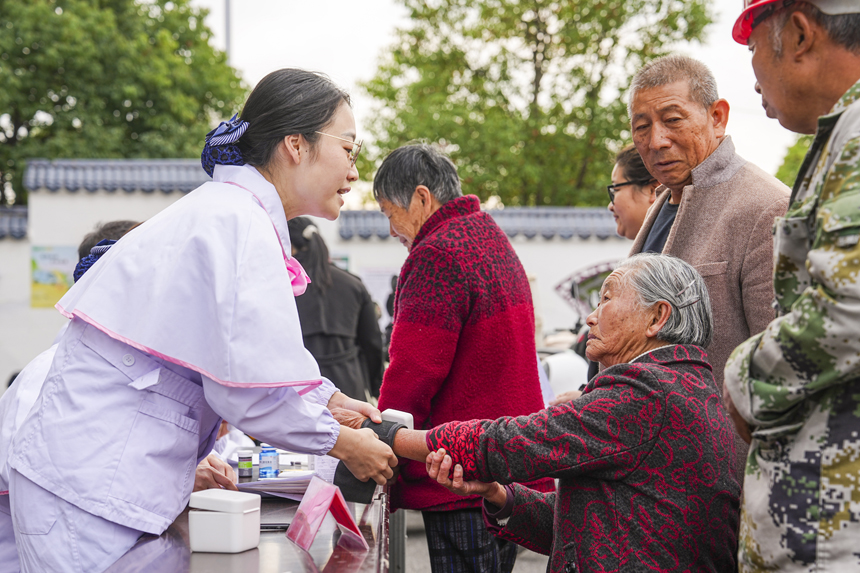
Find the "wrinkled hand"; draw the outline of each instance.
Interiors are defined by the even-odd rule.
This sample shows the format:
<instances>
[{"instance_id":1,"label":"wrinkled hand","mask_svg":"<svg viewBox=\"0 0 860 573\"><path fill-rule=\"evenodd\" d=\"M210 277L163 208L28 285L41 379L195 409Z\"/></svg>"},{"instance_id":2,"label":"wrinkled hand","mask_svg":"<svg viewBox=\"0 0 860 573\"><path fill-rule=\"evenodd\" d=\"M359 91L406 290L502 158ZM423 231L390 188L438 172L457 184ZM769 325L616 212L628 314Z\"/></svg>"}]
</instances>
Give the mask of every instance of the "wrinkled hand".
<instances>
[{"instance_id":1,"label":"wrinkled hand","mask_svg":"<svg viewBox=\"0 0 860 573\"><path fill-rule=\"evenodd\" d=\"M550 406L555 406L574 400L578 398L582 395L582 391L578 390L570 390L562 393L557 396L550 401Z\"/></svg>"},{"instance_id":2,"label":"wrinkled hand","mask_svg":"<svg viewBox=\"0 0 860 573\"><path fill-rule=\"evenodd\" d=\"M231 490L238 490L235 484L236 476L234 471L230 465L214 454L211 454L199 463L195 473L194 492L207 489L217 489L221 488Z\"/></svg>"},{"instance_id":3,"label":"wrinkled hand","mask_svg":"<svg viewBox=\"0 0 860 573\"><path fill-rule=\"evenodd\" d=\"M378 485L385 485L394 475L392 468L398 464L397 458L390 447L380 440L374 432L368 428L356 430L346 427L341 427L340 434L334 448L328 454L343 461L349 470L362 482L372 478Z\"/></svg>"},{"instance_id":4,"label":"wrinkled hand","mask_svg":"<svg viewBox=\"0 0 860 573\"><path fill-rule=\"evenodd\" d=\"M431 452L426 458L425 465L428 475L451 492L461 496L480 495L492 503L499 506L504 505L507 494L498 482L486 483L478 481L463 481L463 467L459 464L454 465L451 457L442 448L435 452ZM449 477L453 465L453 479Z\"/></svg>"},{"instance_id":5,"label":"wrinkled hand","mask_svg":"<svg viewBox=\"0 0 860 573\"><path fill-rule=\"evenodd\" d=\"M724 408L731 418L738 433L743 440L748 444L751 442L751 428L747 421L740 415L735 406L727 389L724 388L722 397Z\"/></svg>"},{"instance_id":6,"label":"wrinkled hand","mask_svg":"<svg viewBox=\"0 0 860 573\"><path fill-rule=\"evenodd\" d=\"M369 403L351 398L340 392L335 392L330 399L327 405L328 409L333 412L336 409L340 408L353 411L358 413L365 417L368 417L376 423L381 423L382 419L380 411L375 407Z\"/></svg>"},{"instance_id":7,"label":"wrinkled hand","mask_svg":"<svg viewBox=\"0 0 860 573\"><path fill-rule=\"evenodd\" d=\"M355 411L342 408L333 408L331 412L336 421L342 425L357 430L361 429L361 425L368 417Z\"/></svg>"}]
</instances>

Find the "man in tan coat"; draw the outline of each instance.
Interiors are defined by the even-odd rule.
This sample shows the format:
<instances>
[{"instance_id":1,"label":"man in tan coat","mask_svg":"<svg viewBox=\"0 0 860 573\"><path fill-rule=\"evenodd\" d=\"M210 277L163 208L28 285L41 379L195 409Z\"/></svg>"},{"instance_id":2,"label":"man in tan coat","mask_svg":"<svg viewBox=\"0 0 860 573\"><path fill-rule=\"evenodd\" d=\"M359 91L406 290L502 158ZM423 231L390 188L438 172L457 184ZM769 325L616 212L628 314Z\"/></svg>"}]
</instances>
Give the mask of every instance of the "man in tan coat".
<instances>
[{"instance_id":1,"label":"man in tan coat","mask_svg":"<svg viewBox=\"0 0 860 573\"><path fill-rule=\"evenodd\" d=\"M655 203L650 209L629 254L649 251L674 255L693 265L702 275L709 290L715 323L713 341L707 349L717 383L722 391L724 365L733 349L749 337L762 331L774 317L772 271L772 229L775 217L783 215L788 208L789 189L775 178L739 156L726 130L730 104L718 97L715 79L705 65L691 58L672 55L650 62L637 73L631 85L629 110L634 143L650 173L660 182ZM747 449L747 444L736 435L735 446L738 477L742 478Z\"/></svg>"}]
</instances>

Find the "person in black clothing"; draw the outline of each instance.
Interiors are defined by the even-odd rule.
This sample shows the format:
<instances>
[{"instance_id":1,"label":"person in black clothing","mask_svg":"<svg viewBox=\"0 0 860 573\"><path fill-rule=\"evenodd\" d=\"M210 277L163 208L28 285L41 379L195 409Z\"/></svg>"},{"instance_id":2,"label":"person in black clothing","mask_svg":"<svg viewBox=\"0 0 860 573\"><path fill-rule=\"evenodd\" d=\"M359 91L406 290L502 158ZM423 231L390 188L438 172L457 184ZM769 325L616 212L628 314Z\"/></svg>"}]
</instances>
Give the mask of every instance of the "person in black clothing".
<instances>
[{"instance_id":1,"label":"person in black clothing","mask_svg":"<svg viewBox=\"0 0 860 573\"><path fill-rule=\"evenodd\" d=\"M319 365L321 374L333 382L341 392L355 399L366 400L370 396L378 396L383 374L382 338L373 301L361 280L331 263L326 245L312 221L304 216L287 221L293 253L312 280L304 294L296 298L304 343Z\"/></svg>"},{"instance_id":2,"label":"person in black clothing","mask_svg":"<svg viewBox=\"0 0 860 573\"><path fill-rule=\"evenodd\" d=\"M391 287L391 291L387 298L386 304L386 308L389 318L389 322L386 326L383 333L383 354L385 362L390 362L389 351L393 328L394 302L398 281L398 275L392 275L390 281Z\"/></svg>"}]
</instances>

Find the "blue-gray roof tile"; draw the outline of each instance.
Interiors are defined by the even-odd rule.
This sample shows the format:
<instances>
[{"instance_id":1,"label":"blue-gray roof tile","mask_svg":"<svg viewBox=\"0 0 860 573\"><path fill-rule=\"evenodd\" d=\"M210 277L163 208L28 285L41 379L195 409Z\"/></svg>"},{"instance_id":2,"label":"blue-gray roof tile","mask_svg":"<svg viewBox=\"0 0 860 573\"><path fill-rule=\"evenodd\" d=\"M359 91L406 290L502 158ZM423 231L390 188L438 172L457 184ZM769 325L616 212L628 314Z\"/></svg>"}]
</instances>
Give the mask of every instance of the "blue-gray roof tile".
<instances>
[{"instance_id":1,"label":"blue-gray roof tile","mask_svg":"<svg viewBox=\"0 0 860 573\"><path fill-rule=\"evenodd\" d=\"M24 187L29 191L38 191L44 189L54 192L63 189L73 192L84 190L91 192L102 190L110 192L122 191L131 192L139 191L150 193L157 190L165 193L178 192L187 193L204 183L211 180L203 170L198 159L130 159L76 160L72 159L54 160L35 159L28 161L24 177Z\"/></svg>"},{"instance_id":2,"label":"blue-gray roof tile","mask_svg":"<svg viewBox=\"0 0 860 573\"><path fill-rule=\"evenodd\" d=\"M575 236L584 239L595 237L602 239L617 237L615 223L612 215L606 208L550 207L508 207L503 209L493 209L487 211L509 237L521 235L531 239L539 235L548 240L557 236L564 239L569 239ZM367 239L374 237L385 239L390 236L388 220L381 212L371 210L363 211L342 211L338 220L340 237L345 240L350 240L356 237Z\"/></svg>"},{"instance_id":3,"label":"blue-gray roof tile","mask_svg":"<svg viewBox=\"0 0 860 573\"><path fill-rule=\"evenodd\" d=\"M14 207L4 207L0 208L0 240L6 238L17 239L21 239L25 238L27 234L28 212L27 207L19 206Z\"/></svg>"}]
</instances>

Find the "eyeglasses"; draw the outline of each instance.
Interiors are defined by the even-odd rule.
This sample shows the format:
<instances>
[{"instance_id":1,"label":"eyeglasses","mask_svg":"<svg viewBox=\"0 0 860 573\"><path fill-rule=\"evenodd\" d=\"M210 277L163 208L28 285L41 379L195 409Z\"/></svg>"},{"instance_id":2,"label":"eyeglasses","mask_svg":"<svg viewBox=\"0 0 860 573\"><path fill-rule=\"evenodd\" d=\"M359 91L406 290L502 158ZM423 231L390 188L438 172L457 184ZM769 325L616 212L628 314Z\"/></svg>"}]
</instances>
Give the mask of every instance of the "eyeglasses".
<instances>
[{"instance_id":1,"label":"eyeglasses","mask_svg":"<svg viewBox=\"0 0 860 573\"><path fill-rule=\"evenodd\" d=\"M315 133L348 142L353 144L353 147L350 151L348 156L350 161L350 167L354 166L361 149L362 145L362 140L356 141L351 140L323 132L319 131L315 131Z\"/></svg>"},{"instance_id":2,"label":"eyeglasses","mask_svg":"<svg viewBox=\"0 0 860 573\"><path fill-rule=\"evenodd\" d=\"M634 185L641 186L651 183L654 179L642 180L636 180L626 181L615 184L607 185L607 189L610 200L610 202L614 204L614 200L617 192L616 190L621 187L630 185Z\"/></svg>"}]
</instances>

